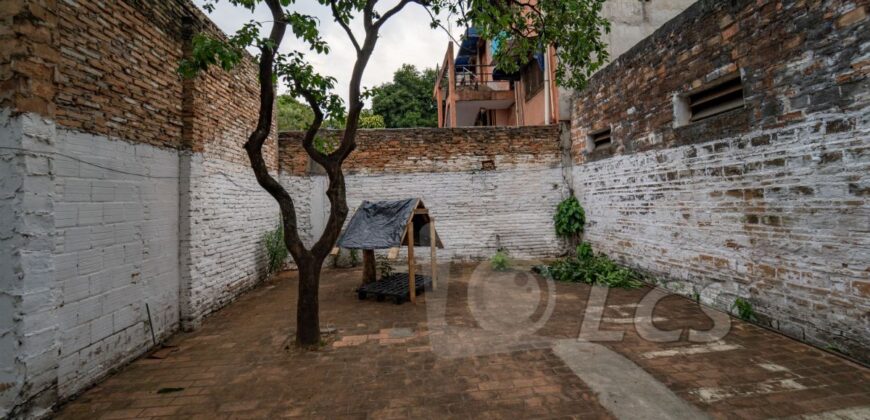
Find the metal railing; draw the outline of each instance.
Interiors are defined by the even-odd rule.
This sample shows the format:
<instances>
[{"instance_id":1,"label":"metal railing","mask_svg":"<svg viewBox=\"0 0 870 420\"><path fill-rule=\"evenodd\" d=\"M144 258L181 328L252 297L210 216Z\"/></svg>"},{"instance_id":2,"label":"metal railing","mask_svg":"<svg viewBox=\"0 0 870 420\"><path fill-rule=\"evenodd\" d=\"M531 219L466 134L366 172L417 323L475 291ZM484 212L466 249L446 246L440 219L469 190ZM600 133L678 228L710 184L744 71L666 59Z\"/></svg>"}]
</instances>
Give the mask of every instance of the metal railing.
<instances>
[{"instance_id":1,"label":"metal railing","mask_svg":"<svg viewBox=\"0 0 870 420\"><path fill-rule=\"evenodd\" d=\"M512 90L509 81L493 80L493 75L494 65L457 65L455 75L456 87L460 88L476 90L507 91Z\"/></svg>"}]
</instances>

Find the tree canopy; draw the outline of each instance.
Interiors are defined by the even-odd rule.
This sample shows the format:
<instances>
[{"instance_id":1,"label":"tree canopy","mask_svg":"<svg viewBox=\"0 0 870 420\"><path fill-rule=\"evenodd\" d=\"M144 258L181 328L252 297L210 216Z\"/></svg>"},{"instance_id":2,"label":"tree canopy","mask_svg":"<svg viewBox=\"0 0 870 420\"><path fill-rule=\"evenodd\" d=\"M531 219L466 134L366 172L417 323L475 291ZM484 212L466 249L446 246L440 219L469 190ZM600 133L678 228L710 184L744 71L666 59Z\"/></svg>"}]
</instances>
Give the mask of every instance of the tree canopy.
<instances>
[{"instance_id":1,"label":"tree canopy","mask_svg":"<svg viewBox=\"0 0 870 420\"><path fill-rule=\"evenodd\" d=\"M280 95L277 99L277 126L279 132L288 131L305 130L310 126L314 119L314 111L307 105L303 104L296 99L288 95Z\"/></svg>"},{"instance_id":2,"label":"tree canopy","mask_svg":"<svg viewBox=\"0 0 870 420\"><path fill-rule=\"evenodd\" d=\"M394 73L392 82L388 82L373 88L371 92L372 110L377 114L382 116L387 128L428 127L437 127L437 106L432 96L436 75L436 70L430 68L419 72L416 67L410 64L405 64Z\"/></svg>"},{"instance_id":3,"label":"tree canopy","mask_svg":"<svg viewBox=\"0 0 870 420\"><path fill-rule=\"evenodd\" d=\"M314 119L314 113L311 107L288 95L279 95L276 102L277 110L277 126L279 132L288 131L299 131L306 130L312 123ZM359 128L386 128L383 116L377 114L369 109L363 109L360 116ZM345 121L339 119L331 118L322 124L327 128L340 129L345 127Z\"/></svg>"}]
</instances>

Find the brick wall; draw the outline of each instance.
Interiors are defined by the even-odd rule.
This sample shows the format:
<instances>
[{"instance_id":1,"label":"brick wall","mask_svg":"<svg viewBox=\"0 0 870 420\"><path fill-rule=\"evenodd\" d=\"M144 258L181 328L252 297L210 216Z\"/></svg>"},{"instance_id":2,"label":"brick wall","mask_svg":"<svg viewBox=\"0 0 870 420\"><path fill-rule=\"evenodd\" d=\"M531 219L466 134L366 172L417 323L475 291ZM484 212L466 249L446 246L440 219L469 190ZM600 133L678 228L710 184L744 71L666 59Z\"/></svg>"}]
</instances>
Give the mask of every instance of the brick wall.
<instances>
[{"instance_id":1,"label":"brick wall","mask_svg":"<svg viewBox=\"0 0 870 420\"><path fill-rule=\"evenodd\" d=\"M59 57L55 99L57 124L65 127L140 143L188 149L198 152L207 151L221 159L247 166L247 156L239 146L256 125L259 95L256 68L250 60L228 72L212 69L193 80L185 81L175 72L187 48L190 34L204 32L220 38L225 36L200 10L187 0L152 2L137 0L110 1L57 2L58 24L53 47ZM268 141L265 147L267 162L274 166L275 142Z\"/></svg>"},{"instance_id":2,"label":"brick wall","mask_svg":"<svg viewBox=\"0 0 870 420\"><path fill-rule=\"evenodd\" d=\"M60 329L59 338L58 395L62 398L71 395L104 375L107 368L121 364L139 354L152 345L147 313L150 309L155 336L162 339L177 330L179 322L178 208L178 156L174 150L156 148L149 145L107 140L102 136L59 128L57 132L57 154L51 163L54 180L55 280L60 289L57 321Z\"/></svg>"},{"instance_id":3,"label":"brick wall","mask_svg":"<svg viewBox=\"0 0 870 420\"><path fill-rule=\"evenodd\" d=\"M870 93L867 76L870 71L870 23L867 2L719 1L701 0L596 75L576 99L573 122L574 184L576 194L587 210L588 227L585 237L596 249L613 254L629 264L667 278L687 280L700 287L716 283L729 292L716 303L726 310L737 296L748 299L767 324L789 335L823 346L831 345L864 360L870 360L870 265L870 194L870 157L867 140L870 133ZM688 125L675 124L675 106L686 92L715 83L721 76L735 72L742 74L745 107ZM613 141L610 151L589 151L588 134L610 127Z\"/></svg>"},{"instance_id":4,"label":"brick wall","mask_svg":"<svg viewBox=\"0 0 870 420\"><path fill-rule=\"evenodd\" d=\"M57 48L61 58L57 70L59 74L55 102L57 107L56 120L59 125L92 133L163 146L180 147L182 127L181 113L182 82L174 71L183 54L180 17L163 25L155 25L136 4L124 1L102 2L61 2L57 4L59 18ZM156 2L152 7L165 9L154 13L167 12L175 2Z\"/></svg>"},{"instance_id":5,"label":"brick wall","mask_svg":"<svg viewBox=\"0 0 870 420\"><path fill-rule=\"evenodd\" d=\"M53 81L54 73L59 57L55 45L58 40L56 11L52 2L28 1L5 2L0 10L0 67L0 107L10 109L16 112L33 112L47 116L53 115L55 110L54 99L55 89Z\"/></svg>"},{"instance_id":6,"label":"brick wall","mask_svg":"<svg viewBox=\"0 0 870 420\"><path fill-rule=\"evenodd\" d=\"M515 258L535 258L556 256L563 251L563 243L555 236L552 219L554 209L567 193L562 174L558 125L546 127L360 130L357 140L358 146L345 164L348 205L352 212L364 200L374 201L421 197L436 220L436 226L446 246L438 255L443 259L488 259L500 246L508 249ZM309 243L321 233L329 209L324 193L328 182L311 165L301 145L301 133L280 133L281 180L295 200L300 228ZM336 136L336 132L327 132L324 136ZM420 255L424 261L429 255Z\"/></svg>"},{"instance_id":7,"label":"brick wall","mask_svg":"<svg viewBox=\"0 0 870 420\"><path fill-rule=\"evenodd\" d=\"M230 72L211 70L193 80L183 80L175 73L192 33L203 31L224 36L193 4L185 0L155 2L138 0L84 1L27 0L6 2L0 11L0 85L0 137L3 166L2 198L3 224L0 247L13 257L0 261L0 345L0 417L37 417L57 401L73 394L152 346L150 327L160 339L183 327L195 327L203 317L224 305L265 276L262 234L277 225L277 206L256 184L242 147L258 116L258 78L250 60ZM270 168L278 168L275 136L266 143L265 152ZM146 303L151 311L153 325L147 320Z\"/></svg>"},{"instance_id":8,"label":"brick wall","mask_svg":"<svg viewBox=\"0 0 870 420\"><path fill-rule=\"evenodd\" d=\"M51 47L55 38L56 17L53 10L37 2L5 2L0 9L0 257L0 377L0 417L6 418L19 403L30 400L40 407L29 412L39 416L56 398L56 392L45 392L57 378L58 328L55 315L59 297L54 287L54 262L51 256L54 249L52 200L53 188L49 158L39 153L54 150L54 124L43 116L54 112L52 76L57 55ZM21 150L33 151L25 154Z\"/></svg>"},{"instance_id":9,"label":"brick wall","mask_svg":"<svg viewBox=\"0 0 870 420\"><path fill-rule=\"evenodd\" d=\"M182 206L180 221L182 250L181 259L181 322L184 329L196 328L204 317L232 301L242 293L266 277L267 265L263 235L279 225L279 209L275 200L258 185L249 167L214 158L207 153L181 157L181 167L190 167L190 173L182 187Z\"/></svg>"},{"instance_id":10,"label":"brick wall","mask_svg":"<svg viewBox=\"0 0 870 420\"><path fill-rule=\"evenodd\" d=\"M349 157L343 166L345 173L419 173L480 170L483 161L493 161L495 169L524 167L554 167L559 165L561 153L557 139L559 131L558 126L530 126L513 128L505 127L487 127L447 129L422 128L408 129L367 129L358 131L356 149ZM301 175L308 173L311 168L308 157L301 144L304 132L285 132L280 134L280 166L283 173ZM341 133L335 130L324 130L317 135L336 140Z\"/></svg>"},{"instance_id":11,"label":"brick wall","mask_svg":"<svg viewBox=\"0 0 870 420\"><path fill-rule=\"evenodd\" d=\"M0 297L0 394L0 416L6 418L17 404L30 400L39 408L29 411L39 415L56 399L56 391L45 392L57 378L58 328L56 317L59 295L54 283L54 222L52 197L53 189L49 159L34 152L52 150L54 129L51 123L38 115L30 113L14 116L9 108L0 109L0 200ZM16 153L21 149L33 150L28 154Z\"/></svg>"}]
</instances>

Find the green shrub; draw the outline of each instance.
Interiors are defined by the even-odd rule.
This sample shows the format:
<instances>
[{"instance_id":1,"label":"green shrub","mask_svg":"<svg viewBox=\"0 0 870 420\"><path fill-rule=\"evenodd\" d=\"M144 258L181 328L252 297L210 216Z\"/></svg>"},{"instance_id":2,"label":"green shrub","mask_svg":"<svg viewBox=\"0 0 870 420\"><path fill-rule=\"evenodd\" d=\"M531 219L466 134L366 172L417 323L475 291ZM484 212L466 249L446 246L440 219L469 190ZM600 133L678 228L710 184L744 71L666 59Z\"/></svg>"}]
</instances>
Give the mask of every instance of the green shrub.
<instances>
[{"instance_id":1,"label":"green shrub","mask_svg":"<svg viewBox=\"0 0 870 420\"><path fill-rule=\"evenodd\" d=\"M594 254L591 245L585 242L580 244L577 248L577 259L587 260L593 258L594 258Z\"/></svg>"},{"instance_id":2,"label":"green shrub","mask_svg":"<svg viewBox=\"0 0 870 420\"><path fill-rule=\"evenodd\" d=\"M283 227L280 226L274 230L267 232L264 236L265 245L268 258L268 273L274 273L281 269L289 253L284 242L283 231Z\"/></svg>"},{"instance_id":3,"label":"green shrub","mask_svg":"<svg viewBox=\"0 0 870 420\"><path fill-rule=\"evenodd\" d=\"M505 271L509 269L510 263L510 259L506 250L498 250L491 258L490 260L492 268L497 271Z\"/></svg>"},{"instance_id":4,"label":"green shrub","mask_svg":"<svg viewBox=\"0 0 870 420\"><path fill-rule=\"evenodd\" d=\"M549 265L536 266L534 270L546 277L565 282L576 282L610 287L629 288L636 288L643 285L638 274L633 270L620 266L603 254L595 255L588 243L582 243L577 250L577 256L563 259Z\"/></svg>"},{"instance_id":5,"label":"green shrub","mask_svg":"<svg viewBox=\"0 0 870 420\"><path fill-rule=\"evenodd\" d=\"M558 236L569 238L575 238L583 232L585 221L585 213L582 207L573 195L564 200L558 205L554 218L556 232Z\"/></svg>"},{"instance_id":6,"label":"green shrub","mask_svg":"<svg viewBox=\"0 0 870 420\"><path fill-rule=\"evenodd\" d=\"M731 309L736 309L738 317L746 321L753 322L757 322L757 317L752 305L750 301L737 297L731 307Z\"/></svg>"}]
</instances>

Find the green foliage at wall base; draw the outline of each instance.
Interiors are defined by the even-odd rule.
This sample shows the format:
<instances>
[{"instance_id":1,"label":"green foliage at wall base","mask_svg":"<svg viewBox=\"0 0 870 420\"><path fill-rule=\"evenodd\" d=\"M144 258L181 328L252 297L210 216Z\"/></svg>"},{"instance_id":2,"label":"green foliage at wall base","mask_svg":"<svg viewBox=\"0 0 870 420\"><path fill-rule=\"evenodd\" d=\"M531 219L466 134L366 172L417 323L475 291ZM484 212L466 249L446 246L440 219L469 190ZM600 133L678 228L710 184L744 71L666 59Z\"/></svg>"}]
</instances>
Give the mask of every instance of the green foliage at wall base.
<instances>
[{"instance_id":1,"label":"green foliage at wall base","mask_svg":"<svg viewBox=\"0 0 870 420\"><path fill-rule=\"evenodd\" d=\"M619 265L603 254L595 255L588 243L583 243L578 247L576 256L563 259L552 264L535 266L533 270L548 278L558 281L590 284L609 287L628 288L635 288L640 287L644 284L640 280L641 276L633 270Z\"/></svg>"},{"instance_id":2,"label":"green foliage at wall base","mask_svg":"<svg viewBox=\"0 0 870 420\"><path fill-rule=\"evenodd\" d=\"M493 270L498 271L505 271L509 269L511 262L507 251L503 250L498 250L491 258L490 260Z\"/></svg>"},{"instance_id":3,"label":"green foliage at wall base","mask_svg":"<svg viewBox=\"0 0 870 420\"><path fill-rule=\"evenodd\" d=\"M757 322L757 317L751 302L742 298L736 298L734 302L731 307L732 310L736 310L738 317L745 321L752 322Z\"/></svg>"},{"instance_id":4,"label":"green foliage at wall base","mask_svg":"<svg viewBox=\"0 0 870 420\"><path fill-rule=\"evenodd\" d=\"M279 226L274 230L267 232L264 236L264 240L267 254L268 264L268 271L270 274L279 271L282 267L284 262L289 254L286 246L284 242L283 227Z\"/></svg>"}]
</instances>

